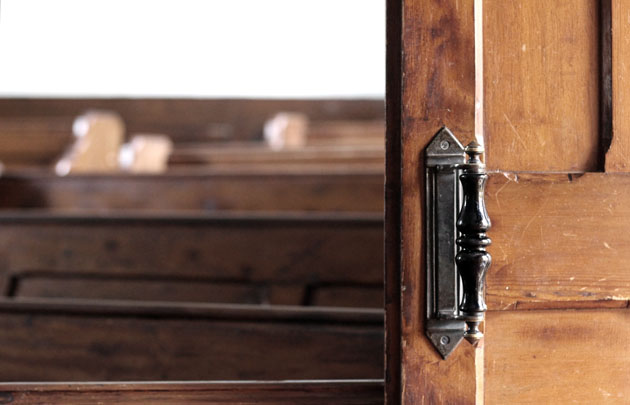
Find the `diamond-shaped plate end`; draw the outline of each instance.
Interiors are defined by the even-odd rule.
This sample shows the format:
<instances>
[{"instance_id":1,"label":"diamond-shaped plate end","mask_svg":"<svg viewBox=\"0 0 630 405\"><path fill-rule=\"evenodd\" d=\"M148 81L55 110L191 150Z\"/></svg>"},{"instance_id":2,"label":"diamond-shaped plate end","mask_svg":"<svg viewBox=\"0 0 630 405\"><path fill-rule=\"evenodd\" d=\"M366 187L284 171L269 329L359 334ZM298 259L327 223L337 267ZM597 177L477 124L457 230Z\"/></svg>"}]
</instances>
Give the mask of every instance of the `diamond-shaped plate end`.
<instances>
[{"instance_id":1,"label":"diamond-shaped plate end","mask_svg":"<svg viewBox=\"0 0 630 405\"><path fill-rule=\"evenodd\" d=\"M427 329L425 333L444 360L450 355L450 354L459 344L463 340L466 326L464 322L460 321L434 320L436 321L428 321L432 324Z\"/></svg>"},{"instance_id":2,"label":"diamond-shaped plate end","mask_svg":"<svg viewBox=\"0 0 630 405\"><path fill-rule=\"evenodd\" d=\"M442 127L436 134L425 150L428 165L439 164L461 164L465 162L465 149L462 145L447 127Z\"/></svg>"}]
</instances>

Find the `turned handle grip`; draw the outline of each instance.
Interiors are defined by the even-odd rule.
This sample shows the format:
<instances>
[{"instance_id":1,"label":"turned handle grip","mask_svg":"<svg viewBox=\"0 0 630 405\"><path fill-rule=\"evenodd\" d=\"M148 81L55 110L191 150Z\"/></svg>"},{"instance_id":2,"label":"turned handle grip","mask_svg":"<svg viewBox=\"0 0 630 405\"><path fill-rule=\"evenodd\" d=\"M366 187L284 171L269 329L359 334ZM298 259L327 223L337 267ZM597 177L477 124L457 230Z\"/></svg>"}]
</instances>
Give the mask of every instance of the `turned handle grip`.
<instances>
[{"instance_id":1,"label":"turned handle grip","mask_svg":"<svg viewBox=\"0 0 630 405\"><path fill-rule=\"evenodd\" d=\"M487 308L484 299L485 279L487 271L491 263L491 257L486 248L491 242L486 233L491 225L485 206L484 195L485 185L488 177L485 170L485 166L480 159L483 149L480 145L473 141L464 149L469 158L468 162L461 166L462 172L460 177L463 193L463 204L457 219L457 229L460 235L456 242L460 249L456 257L457 268L462 281L463 289L463 297L459 307L461 318L467 323L467 329L463 338L474 344L484 337L478 326L484 319L484 315Z\"/></svg>"}]
</instances>

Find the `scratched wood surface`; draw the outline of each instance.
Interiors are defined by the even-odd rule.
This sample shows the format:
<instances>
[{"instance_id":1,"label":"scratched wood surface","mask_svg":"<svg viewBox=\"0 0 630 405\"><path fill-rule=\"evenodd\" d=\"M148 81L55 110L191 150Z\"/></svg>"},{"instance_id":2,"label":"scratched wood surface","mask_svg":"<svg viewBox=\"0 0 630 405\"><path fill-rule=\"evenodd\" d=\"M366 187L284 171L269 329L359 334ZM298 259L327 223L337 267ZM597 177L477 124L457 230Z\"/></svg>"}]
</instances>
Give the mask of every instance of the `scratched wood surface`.
<instances>
[{"instance_id":1,"label":"scratched wood surface","mask_svg":"<svg viewBox=\"0 0 630 405\"><path fill-rule=\"evenodd\" d=\"M373 297L374 288L382 288L383 236L383 222L380 214L279 214L275 215L219 214L200 216L101 216L37 214L16 214L0 215L0 254L2 265L3 294L15 295L39 292L54 296L63 293L63 286L68 287L65 297L110 297L118 291L118 298L153 299L172 281L180 282L163 298L179 296L184 300L186 291L195 292L191 299L207 294L206 303L223 297L230 302L246 293L253 294L244 302L305 304L318 302L324 305L334 305L334 295L321 296L331 287L363 287ZM152 281L152 287L130 290L124 285L125 280ZM287 302L283 297L286 292L291 298L296 296L291 288L282 291L283 287L301 287L298 301ZM212 288L226 286L221 295L211 295ZM45 278L58 280L45 288L42 284ZM81 288L91 279L92 289ZM192 282L201 283L193 288Z\"/></svg>"},{"instance_id":2,"label":"scratched wood surface","mask_svg":"<svg viewBox=\"0 0 630 405\"><path fill-rule=\"evenodd\" d=\"M625 306L630 298L630 274L626 271L630 258L630 235L627 231L630 224L630 176L623 174L588 173L583 175L553 174L496 173L491 175L485 199L494 225L489 234L495 242L491 247L493 262L487 277L487 301L492 310L551 306L584 307L587 300L590 306Z\"/></svg>"},{"instance_id":3,"label":"scratched wood surface","mask_svg":"<svg viewBox=\"0 0 630 405\"><path fill-rule=\"evenodd\" d=\"M487 314L485 343L486 385L486 404L626 404L630 395L628 380L630 365L630 311L626 310L545 310L541 311L492 311Z\"/></svg>"},{"instance_id":4,"label":"scratched wood surface","mask_svg":"<svg viewBox=\"0 0 630 405\"><path fill-rule=\"evenodd\" d=\"M599 0L568 1L558 0L542 2L527 0L511 1L507 7L505 0L483 1L484 37L484 101L486 157L489 170L592 171L598 168L599 112Z\"/></svg>"},{"instance_id":5,"label":"scratched wood surface","mask_svg":"<svg viewBox=\"0 0 630 405\"><path fill-rule=\"evenodd\" d=\"M605 159L607 172L630 172L630 162L628 158L630 151L630 125L628 118L630 111L630 98L627 91L630 69L630 3L623 1L612 1L612 70L613 134L611 143Z\"/></svg>"},{"instance_id":6,"label":"scratched wood surface","mask_svg":"<svg viewBox=\"0 0 630 405\"><path fill-rule=\"evenodd\" d=\"M100 383L14 384L6 383L0 384L0 399L8 403L19 405L33 404L68 405L82 405L98 403L104 404L135 405L142 404L167 405L222 403L236 403L244 405L274 405L279 404L318 405L322 404L339 405L375 405L382 404L383 380L308 380L306 381L261 381L246 382L242 381L173 383L163 382L141 383Z\"/></svg>"},{"instance_id":7,"label":"scratched wood surface","mask_svg":"<svg viewBox=\"0 0 630 405\"><path fill-rule=\"evenodd\" d=\"M281 211L340 211L383 212L383 170L336 170L320 166L316 169L304 171L283 170L279 169L251 171L241 169L225 171L213 171L202 174L128 175L78 175L61 177L37 171L10 172L0 178L0 209L42 209L54 211L94 211L103 212L123 210L164 211L232 210Z\"/></svg>"},{"instance_id":8,"label":"scratched wood surface","mask_svg":"<svg viewBox=\"0 0 630 405\"><path fill-rule=\"evenodd\" d=\"M63 381L244 380L331 379L382 378L383 319L381 310L308 309L296 307L283 307L175 304L148 304L121 302L38 300L12 302L4 300L0 303L0 380L5 381Z\"/></svg>"},{"instance_id":9,"label":"scratched wood surface","mask_svg":"<svg viewBox=\"0 0 630 405\"><path fill-rule=\"evenodd\" d=\"M473 0L435 3L419 0L413 0L402 3L402 52L404 56L402 65L403 77L401 98L402 104L401 133L390 132L389 136L401 136L402 195L401 232L398 249L402 247L401 258L402 311L401 322L402 371L401 380L402 404L439 403L471 404L475 402L477 391L475 361L475 350L469 345L463 345L444 362L424 335L424 318L425 280L423 256L423 209L424 185L421 173L423 150L433 136L443 125L447 125L463 141L472 139L474 130L474 109L475 89ZM390 260L396 255L396 243L391 243ZM390 266L389 271L398 271L396 266Z\"/></svg>"}]
</instances>

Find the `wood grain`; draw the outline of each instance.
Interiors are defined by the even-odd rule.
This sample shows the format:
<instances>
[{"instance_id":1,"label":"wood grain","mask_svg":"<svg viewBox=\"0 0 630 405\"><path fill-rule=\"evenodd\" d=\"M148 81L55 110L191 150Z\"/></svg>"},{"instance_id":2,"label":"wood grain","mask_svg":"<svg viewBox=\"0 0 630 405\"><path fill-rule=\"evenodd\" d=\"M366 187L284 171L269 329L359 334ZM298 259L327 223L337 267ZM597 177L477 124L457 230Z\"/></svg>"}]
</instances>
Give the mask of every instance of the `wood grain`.
<instances>
[{"instance_id":1,"label":"wood grain","mask_svg":"<svg viewBox=\"0 0 630 405\"><path fill-rule=\"evenodd\" d=\"M251 380L380 378L382 374L383 322L381 311L301 310L289 307L279 308L249 306L171 305L108 304L91 301L68 301L41 300L37 301L1 302L0 307L0 380L5 381L73 381L212 380Z\"/></svg>"},{"instance_id":2,"label":"wood grain","mask_svg":"<svg viewBox=\"0 0 630 405\"><path fill-rule=\"evenodd\" d=\"M493 262L487 277L487 299L489 307L494 310L519 308L548 307L550 303L565 302L564 307L584 307L586 301L593 306L624 306L630 298L630 275L627 271L627 265L630 260L630 235L627 231L630 224L630 176L622 174L587 173L583 175L571 174L550 174L496 173L491 175L486 193L486 201L493 225L489 233L494 242L491 248Z\"/></svg>"},{"instance_id":3,"label":"wood grain","mask_svg":"<svg viewBox=\"0 0 630 405\"><path fill-rule=\"evenodd\" d=\"M630 74L630 4L623 1L612 1L612 58L613 132L612 142L606 156L606 172L630 172L630 165L628 158L630 151L630 124L627 118L630 113L630 97L626 91Z\"/></svg>"},{"instance_id":4,"label":"wood grain","mask_svg":"<svg viewBox=\"0 0 630 405\"><path fill-rule=\"evenodd\" d=\"M484 1L484 95L486 158L489 169L521 171L594 171L598 169L600 59L599 54L599 1L593 0L575 2L558 0L543 3L527 0L512 1L508 8L503 0Z\"/></svg>"},{"instance_id":5,"label":"wood grain","mask_svg":"<svg viewBox=\"0 0 630 405\"><path fill-rule=\"evenodd\" d=\"M402 213L400 217L401 239L389 247L401 249L401 307L401 345L402 349L401 400L404 404L441 403L471 404L475 402L477 388L475 372L475 354L471 345L462 345L444 362L424 334L425 271L422 228L423 229L423 149L441 126L446 125L463 141L472 139L474 132L475 68L474 0L434 2L411 0L402 4L402 69L401 166ZM398 270L392 266L388 268L390 272ZM390 132L389 137L398 135ZM395 249L389 254L396 255Z\"/></svg>"},{"instance_id":6,"label":"wood grain","mask_svg":"<svg viewBox=\"0 0 630 405\"><path fill-rule=\"evenodd\" d=\"M47 173L28 171L8 173L0 178L0 209L43 209L57 211L91 211L106 212L124 210L160 211L164 212L206 210L311 211L358 211L383 212L383 170L337 170L321 167L317 169L297 172L279 169L251 171L241 169L225 171L211 171L204 174L132 175L81 175L60 177Z\"/></svg>"},{"instance_id":7,"label":"wood grain","mask_svg":"<svg viewBox=\"0 0 630 405\"><path fill-rule=\"evenodd\" d=\"M630 392L628 381L628 371L630 367L630 310L607 310L555 311L542 311L492 312L487 313L485 344L486 362L486 404L619 404L627 403Z\"/></svg>"},{"instance_id":8,"label":"wood grain","mask_svg":"<svg viewBox=\"0 0 630 405\"><path fill-rule=\"evenodd\" d=\"M121 289L123 280L152 281L157 293L169 281L181 281L183 290L193 282L218 283L237 283L266 292L255 302L264 302L272 297L269 288L275 286L300 285L304 288L315 285L367 287L369 291L382 283L382 251L383 223L379 214L352 215L313 214L241 215L169 216L63 216L47 214L5 214L0 217L0 271L3 276L3 293L19 292L21 279L64 277L66 281L107 278L117 283L99 287L100 293L92 290L68 291L66 296L85 297L93 292L98 296L108 296L118 290L122 297L143 299L152 297L151 289L129 290ZM222 295L208 295L210 301Z\"/></svg>"},{"instance_id":9,"label":"wood grain","mask_svg":"<svg viewBox=\"0 0 630 405\"><path fill-rule=\"evenodd\" d=\"M230 168L239 169L250 167L259 168L284 166L303 167L318 167L327 166L367 168L378 168L384 166L384 153L382 145L345 145L309 146L297 149L289 149L273 150L262 144L251 143L237 146L224 145L219 147L208 144L197 144L181 145L174 150L169 159L169 167L175 169L202 166L208 169L216 168L223 169Z\"/></svg>"},{"instance_id":10,"label":"wood grain","mask_svg":"<svg viewBox=\"0 0 630 405\"><path fill-rule=\"evenodd\" d=\"M145 383L104 383L10 384L4 383L0 384L0 398L13 404L20 405L29 404L72 405L101 403L106 404L132 405L145 404L159 405L225 403L236 403L244 405L254 405L298 404L311 405L327 404L336 405L376 405L382 403L383 380L311 380L309 381L291 381L245 382L241 381L223 382L200 382L178 383L159 382Z\"/></svg>"}]
</instances>

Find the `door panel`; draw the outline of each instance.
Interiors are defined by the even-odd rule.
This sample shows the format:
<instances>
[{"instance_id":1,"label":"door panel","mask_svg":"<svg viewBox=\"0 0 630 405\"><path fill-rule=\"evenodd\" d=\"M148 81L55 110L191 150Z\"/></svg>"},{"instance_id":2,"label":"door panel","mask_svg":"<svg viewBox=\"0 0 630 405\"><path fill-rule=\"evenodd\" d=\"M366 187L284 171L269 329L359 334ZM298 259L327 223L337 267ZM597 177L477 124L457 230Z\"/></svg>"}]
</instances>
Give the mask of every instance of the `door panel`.
<instances>
[{"instance_id":1,"label":"door panel","mask_svg":"<svg viewBox=\"0 0 630 405\"><path fill-rule=\"evenodd\" d=\"M486 376L485 393L486 404L582 404L627 403L630 396L630 386L628 378L630 367L630 312L626 310L593 310L571 311L546 310L542 311L505 311L488 313L486 322L485 351Z\"/></svg>"},{"instance_id":2,"label":"door panel","mask_svg":"<svg viewBox=\"0 0 630 405\"><path fill-rule=\"evenodd\" d=\"M620 172L630 170L630 110L625 79L630 60L630 7L624 0L551 0L547 1L459 0L440 2L409 0L402 3L401 24L402 85L399 93L389 91L388 98L401 97L401 133L390 131L388 137L400 136L402 153L388 148L388 164L401 166L400 179L389 179L388 187L399 185L402 200L398 239L388 239L388 261L400 254L401 321L388 320L388 332L400 327L401 375L399 386L403 403L511 404L530 403L624 403L630 395L630 332L630 274L627 270L630 256L630 176ZM491 230L493 263L487 275L486 297L488 306L484 340L475 349L463 341L447 360L442 360L424 336L425 275L422 156L426 144L444 124L464 143L483 134L486 148L486 162L491 173L485 196L493 226ZM388 230L397 218L389 216Z\"/></svg>"},{"instance_id":3,"label":"door panel","mask_svg":"<svg viewBox=\"0 0 630 405\"><path fill-rule=\"evenodd\" d=\"M485 119L486 160L489 170L584 171L596 170L598 161L599 92L599 0L557 0L543 1L521 0L507 2L503 0L485 0L483 4L484 105Z\"/></svg>"},{"instance_id":4,"label":"door panel","mask_svg":"<svg viewBox=\"0 0 630 405\"><path fill-rule=\"evenodd\" d=\"M486 299L490 310L512 308L528 303L527 307L541 307L550 302L599 302L610 307L610 301L622 301L621 307L630 299L630 272L626 271L630 255L630 176L622 174L588 173L582 175L570 174L552 174L498 173L490 176L486 194L486 201L493 225L490 234L494 242L490 249L494 261L487 275Z\"/></svg>"}]
</instances>

